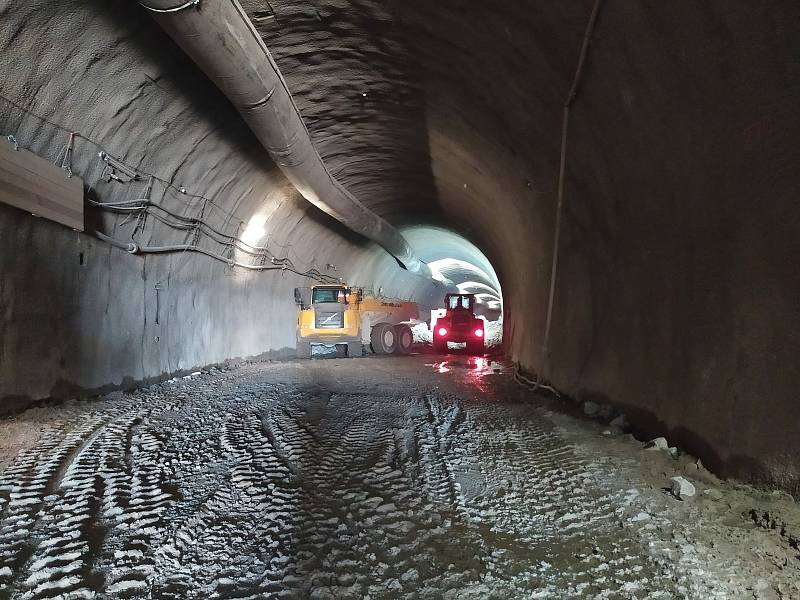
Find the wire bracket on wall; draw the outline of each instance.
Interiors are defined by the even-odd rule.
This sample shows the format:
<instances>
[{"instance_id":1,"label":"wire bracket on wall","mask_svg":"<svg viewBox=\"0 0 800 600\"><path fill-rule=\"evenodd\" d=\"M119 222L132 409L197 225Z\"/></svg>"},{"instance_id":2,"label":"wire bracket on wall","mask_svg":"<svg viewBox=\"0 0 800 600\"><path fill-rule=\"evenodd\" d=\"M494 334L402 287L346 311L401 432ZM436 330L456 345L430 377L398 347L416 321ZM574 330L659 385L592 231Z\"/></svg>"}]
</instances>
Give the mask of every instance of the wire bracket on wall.
<instances>
[{"instance_id":1,"label":"wire bracket on wall","mask_svg":"<svg viewBox=\"0 0 800 600\"><path fill-rule=\"evenodd\" d=\"M205 213L207 204L207 200L204 199L199 211L198 215L196 218L196 225L193 238L192 244L197 246L200 242L202 224L204 223ZM239 238L238 235L239 230L237 226L235 237ZM231 258L233 258L233 253L231 250Z\"/></svg>"},{"instance_id":2,"label":"wire bracket on wall","mask_svg":"<svg viewBox=\"0 0 800 600\"><path fill-rule=\"evenodd\" d=\"M67 177L71 179L73 175L72 166L72 160L73 156L75 139L77 132L73 131L68 131L68 140L60 166L67 172Z\"/></svg>"},{"instance_id":3,"label":"wire bracket on wall","mask_svg":"<svg viewBox=\"0 0 800 600\"><path fill-rule=\"evenodd\" d=\"M240 221L237 225L236 229L229 244L226 245L227 255L232 268L236 259L235 244L236 240L240 240L240 234L243 224L244 223Z\"/></svg>"},{"instance_id":4,"label":"wire bracket on wall","mask_svg":"<svg viewBox=\"0 0 800 600\"><path fill-rule=\"evenodd\" d=\"M146 210L141 210L138 214L136 223L134 229L131 234L131 239L134 239L137 233L141 231L144 231L147 219L148 211ZM154 177L150 175L145 191L141 199L145 205L150 203L152 191L154 183Z\"/></svg>"},{"instance_id":5,"label":"wire bracket on wall","mask_svg":"<svg viewBox=\"0 0 800 600\"><path fill-rule=\"evenodd\" d=\"M128 183L128 182L141 179L141 177L135 169L129 166L105 152L101 151L98 155L106 164L100 178L108 182L112 180L122 183Z\"/></svg>"},{"instance_id":6,"label":"wire bracket on wall","mask_svg":"<svg viewBox=\"0 0 800 600\"><path fill-rule=\"evenodd\" d=\"M251 18L252 22L257 25L272 23L280 24L275 11L270 2L265 0L266 10L253 11Z\"/></svg>"},{"instance_id":7,"label":"wire bracket on wall","mask_svg":"<svg viewBox=\"0 0 800 600\"><path fill-rule=\"evenodd\" d=\"M145 192L143 196L143 199L148 201L151 199L151 195L154 183L154 177L151 175L149 178L148 183L146 187Z\"/></svg>"},{"instance_id":8,"label":"wire bracket on wall","mask_svg":"<svg viewBox=\"0 0 800 600\"><path fill-rule=\"evenodd\" d=\"M154 289L156 293L156 303L155 322L156 326L160 324L160 293L163 289L161 286L160 282L154 285Z\"/></svg>"}]
</instances>

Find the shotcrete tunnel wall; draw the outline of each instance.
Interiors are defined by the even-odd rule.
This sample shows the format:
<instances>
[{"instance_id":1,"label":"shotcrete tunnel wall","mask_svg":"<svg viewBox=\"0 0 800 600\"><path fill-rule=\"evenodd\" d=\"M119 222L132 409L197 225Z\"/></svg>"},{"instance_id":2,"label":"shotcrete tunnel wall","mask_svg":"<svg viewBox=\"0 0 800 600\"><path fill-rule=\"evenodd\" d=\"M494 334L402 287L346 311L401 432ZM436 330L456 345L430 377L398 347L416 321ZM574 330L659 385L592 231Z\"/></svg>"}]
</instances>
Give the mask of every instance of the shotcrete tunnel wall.
<instances>
[{"instance_id":1,"label":"shotcrete tunnel wall","mask_svg":"<svg viewBox=\"0 0 800 600\"><path fill-rule=\"evenodd\" d=\"M719 472L800 492L800 407L796 388L800 334L798 160L800 76L797 71L799 6L793 2L604 2L570 125L561 251L549 358L541 355L552 242L562 106L573 75L592 1L501 3L347 1L343 3L245 0L242 4L275 57L322 158L340 182L390 223L441 225L466 236L488 255L503 287L507 351L527 370L539 372L568 395L611 402L628 412L642 429L665 434ZM403 272L380 252L303 205L225 100L148 17L129 2L1 3L2 92L53 121L78 130L141 168L210 197L245 220L259 211L279 207L266 228L276 254L287 244L310 266L337 265L334 275L371 281L402 294L434 299L439 291ZM285 351L293 344L291 289L303 280L274 272L245 275L198 256L132 257L95 241L2 207L3 363L0 396L42 397L67 384L89 388L154 376L182 366L192 367L233 357ZM8 109L0 102L0 124L44 156L63 146L64 135ZM154 346L155 284L170 274L168 343ZM95 193L103 201L135 198L133 190L99 182ZM104 215L97 224L106 231L127 232L132 224ZM170 206L192 215L184 198L158 190ZM151 225L149 239L182 239L174 231ZM78 247L87 251L83 268L74 255Z\"/></svg>"},{"instance_id":2,"label":"shotcrete tunnel wall","mask_svg":"<svg viewBox=\"0 0 800 600\"><path fill-rule=\"evenodd\" d=\"M150 173L158 176L149 197L178 215L202 219L220 232L241 237L251 223L266 234L251 243L264 244L276 258L288 257L298 272L316 268L323 276L380 289L388 296L413 298L427 308L445 291L440 285L406 271L381 248L355 235L305 202L286 180L227 102L143 13L120 4L104 8L97 2L70 7L6 8L3 23L2 73L22 73L25 77L4 78L1 91L7 99L22 100L30 113L0 99L3 133L13 133L21 145L52 161L63 149L66 132L54 125L78 131L72 167L89 187L88 199L106 204L132 201L145 195ZM43 397L64 397L143 382L234 358L294 355L296 310L292 288L314 284L316 280L279 269L252 273L189 251L133 256L89 236L0 205L0 237L3 310L0 383L4 411ZM119 215L87 205L87 231L96 228L125 241L138 226L136 214ZM178 231L153 217L166 215L157 211L141 225L138 242L153 246L192 243L196 230ZM106 165L97 155L104 150L145 174L140 181L121 182L101 176ZM199 247L239 259L236 253L203 235ZM41 35L63 36L60 44L40 45ZM77 22L85 29L81 39L66 37ZM150 49L171 47L167 57Z\"/></svg>"},{"instance_id":3,"label":"shotcrete tunnel wall","mask_svg":"<svg viewBox=\"0 0 800 600\"><path fill-rule=\"evenodd\" d=\"M797 69L800 40L793 25L800 16L798 5L781 1L758 7L748 3L679 4L671 6L643 3L637 6L611 2L605 4L582 90L572 112L566 214L551 356L544 374L573 395L612 400L624 408L645 430L666 434L671 441L699 456L715 471L800 492L800 447L793 441L800 430L800 404L795 383L800 373L800 313L797 259L800 254L800 173L791 167L798 159L800 75Z\"/></svg>"}]
</instances>

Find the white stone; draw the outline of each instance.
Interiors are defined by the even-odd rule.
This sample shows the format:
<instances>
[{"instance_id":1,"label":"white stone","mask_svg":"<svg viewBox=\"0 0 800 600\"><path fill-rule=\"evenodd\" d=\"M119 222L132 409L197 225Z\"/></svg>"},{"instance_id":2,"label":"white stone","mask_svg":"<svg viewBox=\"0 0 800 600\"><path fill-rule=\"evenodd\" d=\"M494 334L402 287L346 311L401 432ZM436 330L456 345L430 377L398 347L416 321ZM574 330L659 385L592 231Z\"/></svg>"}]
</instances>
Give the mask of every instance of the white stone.
<instances>
[{"instance_id":1,"label":"white stone","mask_svg":"<svg viewBox=\"0 0 800 600\"><path fill-rule=\"evenodd\" d=\"M645 449L667 450L669 447L668 441L663 437L657 437L650 441L645 444Z\"/></svg>"},{"instance_id":2,"label":"white stone","mask_svg":"<svg viewBox=\"0 0 800 600\"><path fill-rule=\"evenodd\" d=\"M411 584L416 583L419 579L419 574L417 570L412 568L406 571L401 577L401 581L406 584Z\"/></svg>"},{"instance_id":3,"label":"white stone","mask_svg":"<svg viewBox=\"0 0 800 600\"><path fill-rule=\"evenodd\" d=\"M671 479L671 492L676 498L683 499L688 497L692 497L696 494L694 485L683 477L678 476Z\"/></svg>"}]
</instances>

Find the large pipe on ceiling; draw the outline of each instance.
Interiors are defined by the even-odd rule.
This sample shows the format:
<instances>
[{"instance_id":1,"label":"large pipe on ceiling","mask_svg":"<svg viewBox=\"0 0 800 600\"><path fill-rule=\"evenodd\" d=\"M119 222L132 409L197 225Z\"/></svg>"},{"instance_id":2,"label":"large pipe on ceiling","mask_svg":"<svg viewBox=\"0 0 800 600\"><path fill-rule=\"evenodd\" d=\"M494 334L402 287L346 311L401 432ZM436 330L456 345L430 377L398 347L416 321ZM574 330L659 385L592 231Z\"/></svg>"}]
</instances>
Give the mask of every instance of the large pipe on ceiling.
<instances>
[{"instance_id":1,"label":"large pipe on ceiling","mask_svg":"<svg viewBox=\"0 0 800 600\"><path fill-rule=\"evenodd\" d=\"M431 275L429 267L417 257L402 234L393 226L361 203L332 176L314 147L298 109L271 54L244 11L236 0L145 0L141 3L160 25L228 97L285 175L307 200L352 230L379 244L391 254L408 270L427 276Z\"/></svg>"}]
</instances>

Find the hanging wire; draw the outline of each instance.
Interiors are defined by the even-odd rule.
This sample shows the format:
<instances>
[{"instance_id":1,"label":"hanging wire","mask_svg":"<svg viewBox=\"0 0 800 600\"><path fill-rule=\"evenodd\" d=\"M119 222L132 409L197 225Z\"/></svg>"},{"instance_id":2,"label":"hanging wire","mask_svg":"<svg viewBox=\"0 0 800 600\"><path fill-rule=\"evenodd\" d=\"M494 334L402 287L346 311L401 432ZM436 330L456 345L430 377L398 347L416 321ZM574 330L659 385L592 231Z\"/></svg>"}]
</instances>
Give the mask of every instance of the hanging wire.
<instances>
[{"instance_id":1,"label":"hanging wire","mask_svg":"<svg viewBox=\"0 0 800 600\"><path fill-rule=\"evenodd\" d=\"M139 2L140 5L146 9L152 12L159 13L166 13L166 14L179 12L186 9L194 7L199 7L200 3L200 0L189 0L181 5L170 8L164 9L151 7L146 4L142 2Z\"/></svg>"},{"instance_id":2,"label":"hanging wire","mask_svg":"<svg viewBox=\"0 0 800 600\"><path fill-rule=\"evenodd\" d=\"M550 339L553 313L555 306L555 294L560 252L560 237L565 188L568 134L570 119L570 108L576 100L588 52L592 37L603 0L595 0L585 31L574 78L563 105L558 183L557 188L557 196L553 240L552 257L545 327L541 349L542 354L540 371L537 375L536 381L532 383L534 390L540 387L546 387L541 382L541 373L550 366Z\"/></svg>"},{"instance_id":3,"label":"hanging wire","mask_svg":"<svg viewBox=\"0 0 800 600\"><path fill-rule=\"evenodd\" d=\"M96 148L98 157L104 164L93 184L89 185L87 191L91 192L109 168L120 167L134 174L129 180L141 179L143 175L149 178L146 190L142 198L127 201L103 202L87 198L90 204L106 211L128 214L120 226L127 224L133 215L137 213L137 221L130 239L135 242L134 235L139 231L143 232L146 218L150 216L176 230L195 231L191 244L152 246L143 246L137 243L132 244L143 253L197 252L228 264L252 270L276 270L287 271L325 283L340 283L340 279L325 275L315 268L304 270L297 269L291 259L275 257L266 246L254 246L234 236L225 233L213 227L204 219L206 208L212 208L226 216L227 221L234 219L241 224L242 220L236 213L227 210L215 203L212 199L199 194L192 194L163 177L136 168L115 157L99 142L51 120L1 94L0 99L25 114L68 134L68 143L59 151L55 163L61 158L61 165L71 178L75 139L80 138ZM171 192L180 196L183 201L189 200L188 204L196 202L200 204L200 218L180 215L151 200L153 185L156 180L164 186L164 193ZM230 247L230 256L226 257L199 246L201 233L214 242ZM236 251L258 258L270 258L270 267L263 264L249 265L234 259ZM15 135L7 135L8 141L14 143L15 150L20 149ZM161 211L176 221L154 212Z\"/></svg>"},{"instance_id":4,"label":"hanging wire","mask_svg":"<svg viewBox=\"0 0 800 600\"><path fill-rule=\"evenodd\" d=\"M117 158L99 142L68 127L64 126L49 119L20 104L0 93L0 99L23 113L49 125L54 128L81 139L93 146L99 153L103 153L141 175L152 178L165 186L165 191L169 190L183 198L195 201L205 201L213 208L229 218L241 220L239 216L215 203L212 199L199 194L193 194L174 184L166 178L134 167ZM65 152L63 147L58 156Z\"/></svg>"},{"instance_id":5,"label":"hanging wire","mask_svg":"<svg viewBox=\"0 0 800 600\"><path fill-rule=\"evenodd\" d=\"M72 167L72 160L74 149L74 145L76 134L76 132L73 131L69 132L69 137L63 159L62 158L61 168L66 170L68 174L68 178L72 178L73 174Z\"/></svg>"}]
</instances>

